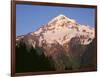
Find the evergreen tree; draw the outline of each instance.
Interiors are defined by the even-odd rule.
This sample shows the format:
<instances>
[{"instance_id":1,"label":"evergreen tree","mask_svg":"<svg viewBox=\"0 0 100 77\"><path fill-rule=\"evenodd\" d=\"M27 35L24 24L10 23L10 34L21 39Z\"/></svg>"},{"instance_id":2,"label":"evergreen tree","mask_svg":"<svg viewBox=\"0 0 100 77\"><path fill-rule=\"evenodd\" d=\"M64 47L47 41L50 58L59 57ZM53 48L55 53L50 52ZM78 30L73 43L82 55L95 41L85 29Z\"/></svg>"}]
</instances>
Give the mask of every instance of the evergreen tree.
<instances>
[{"instance_id":1,"label":"evergreen tree","mask_svg":"<svg viewBox=\"0 0 100 77\"><path fill-rule=\"evenodd\" d=\"M47 71L51 71L55 70L53 63L51 59L46 57L44 54L42 49L37 47L38 48L34 48L32 47L28 50L27 51L26 45L22 42L17 46L16 47L16 71L17 73L24 72L32 72ZM41 54L39 54L40 51Z\"/></svg>"}]
</instances>

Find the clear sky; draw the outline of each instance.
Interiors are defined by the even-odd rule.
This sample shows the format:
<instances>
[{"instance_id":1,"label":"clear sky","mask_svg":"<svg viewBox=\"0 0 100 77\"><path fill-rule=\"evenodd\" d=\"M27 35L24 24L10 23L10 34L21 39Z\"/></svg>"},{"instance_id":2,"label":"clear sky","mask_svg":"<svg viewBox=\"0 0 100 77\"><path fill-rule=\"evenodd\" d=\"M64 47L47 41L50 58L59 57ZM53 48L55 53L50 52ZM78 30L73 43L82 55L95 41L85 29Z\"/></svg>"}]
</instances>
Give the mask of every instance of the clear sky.
<instances>
[{"instance_id":1,"label":"clear sky","mask_svg":"<svg viewBox=\"0 0 100 77\"><path fill-rule=\"evenodd\" d=\"M29 5L17 4L16 7L16 34L17 36L29 33L29 32L33 32L34 31L44 24L48 23L48 22L56 16L60 15L61 14L62 14L77 21L79 24L88 25L92 27L96 26L95 25L95 9L91 8L83 8L67 7L61 7L55 6L57 7L51 6L45 6L33 5Z\"/></svg>"}]
</instances>

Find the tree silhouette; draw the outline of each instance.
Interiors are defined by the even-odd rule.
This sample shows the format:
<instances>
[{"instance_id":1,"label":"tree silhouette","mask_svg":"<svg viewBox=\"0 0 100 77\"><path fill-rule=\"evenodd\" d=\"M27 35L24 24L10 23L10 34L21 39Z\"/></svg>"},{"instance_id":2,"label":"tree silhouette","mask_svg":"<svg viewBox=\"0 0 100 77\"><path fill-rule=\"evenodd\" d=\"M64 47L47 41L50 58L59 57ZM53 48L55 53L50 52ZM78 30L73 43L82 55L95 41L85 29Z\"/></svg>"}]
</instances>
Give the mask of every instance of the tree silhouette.
<instances>
[{"instance_id":1,"label":"tree silhouette","mask_svg":"<svg viewBox=\"0 0 100 77\"><path fill-rule=\"evenodd\" d=\"M16 46L16 71L17 73L24 72L32 72L47 71L51 71L55 70L54 66L51 59L45 56L42 49L38 47L36 48L31 47L28 51L25 44L26 43L20 42L19 45ZM41 54L39 54L40 51Z\"/></svg>"}]
</instances>

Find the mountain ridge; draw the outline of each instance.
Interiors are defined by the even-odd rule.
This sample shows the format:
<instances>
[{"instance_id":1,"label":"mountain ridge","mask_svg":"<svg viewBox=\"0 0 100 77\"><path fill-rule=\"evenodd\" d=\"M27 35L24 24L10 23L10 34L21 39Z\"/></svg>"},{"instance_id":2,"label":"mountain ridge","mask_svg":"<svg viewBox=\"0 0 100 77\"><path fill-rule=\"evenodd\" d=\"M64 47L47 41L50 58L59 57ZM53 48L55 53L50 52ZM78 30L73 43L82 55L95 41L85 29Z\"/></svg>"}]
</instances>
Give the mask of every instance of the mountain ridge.
<instances>
[{"instance_id":1,"label":"mountain ridge","mask_svg":"<svg viewBox=\"0 0 100 77\"><path fill-rule=\"evenodd\" d=\"M95 37L95 29L93 28L91 28L87 26L78 24L75 20L69 18L64 15L61 14L59 15L58 16L53 18L53 19L43 26L42 26L37 30L34 32L32 32L22 36L16 37L16 46L18 46L21 42L25 43L25 44L27 48L27 50L30 50L31 47L35 48L39 48L41 50L40 54L42 52L44 53L46 57L51 57L54 62L56 70L63 70L67 67L70 67L69 63L70 63L72 68L79 68L80 57L81 57L87 48L88 45L92 42ZM69 59L69 62L65 61L68 59ZM74 61L75 63L72 62Z\"/></svg>"},{"instance_id":2,"label":"mountain ridge","mask_svg":"<svg viewBox=\"0 0 100 77\"><path fill-rule=\"evenodd\" d=\"M87 26L83 25L80 26L80 24L78 25L75 20L72 20L61 14L50 21L51 21L46 24L46 26L45 25L39 28L37 31L29 33L29 35L36 35L39 36L40 35L42 36L42 35L45 36L45 35L47 36L46 34L45 31L47 31L50 36L50 31L49 30L51 30L52 34L54 35L53 33L57 30L57 33L55 35L57 35L57 36L61 34L61 30L67 32L67 30L70 30L71 28L74 31L74 30L77 30L77 32L80 31L83 34L83 32L80 30L85 29L83 30L86 33L85 31L88 29L88 31L91 31L91 33L93 33L93 35L96 34L94 33L94 30L89 29ZM18 38L20 39L21 38L24 37L24 35L23 36L20 36L15 39L18 40ZM45 37L45 39L49 39ZM76 34L79 34L79 33L76 33ZM61 37L58 38L61 39ZM93 38L94 36L91 37ZM57 40L58 37L56 39ZM71 22L74 21L74 22ZM28 35L28 34L25 34ZM52 25L52 24L54 24ZM59 26L61 26L59 27ZM66 26L68 26L66 27ZM56 30L55 29L56 28ZM41 39L41 37L40 38ZM69 24L68 23L69 23ZM48 31L47 30L48 30ZM69 31L70 32L70 31ZM76 31L75 31L76 32ZM63 32L62 32L63 33ZM73 33L73 32L72 32ZM89 33L89 32L88 32ZM75 33L74 33L75 34ZM64 36L63 36L64 37ZM54 39L55 40L55 39ZM59 40L58 41L59 41ZM61 44L61 43L60 44Z\"/></svg>"}]
</instances>

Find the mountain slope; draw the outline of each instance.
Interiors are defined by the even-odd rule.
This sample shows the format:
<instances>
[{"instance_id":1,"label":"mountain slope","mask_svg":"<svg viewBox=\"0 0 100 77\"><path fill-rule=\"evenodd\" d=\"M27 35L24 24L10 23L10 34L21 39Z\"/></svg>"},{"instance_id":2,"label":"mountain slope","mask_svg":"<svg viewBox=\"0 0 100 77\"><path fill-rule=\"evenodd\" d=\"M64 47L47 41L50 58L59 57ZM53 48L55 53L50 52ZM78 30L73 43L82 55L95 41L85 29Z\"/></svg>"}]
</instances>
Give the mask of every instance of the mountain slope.
<instances>
[{"instance_id":1,"label":"mountain slope","mask_svg":"<svg viewBox=\"0 0 100 77\"><path fill-rule=\"evenodd\" d=\"M72 69L76 69L80 68L81 58L81 57L85 52L88 46L93 40L95 37L95 29L88 26L78 24L75 20L69 18L63 15L60 15L56 17L49 22L45 25L41 26L39 29L34 32L32 32L22 36L17 36L16 39L16 46L19 47L20 47L20 43L24 43L26 46L27 52L30 52L31 47L32 48L36 49L37 47L36 53L37 51L38 55L41 55L42 53L46 56L45 57L49 58L53 61L55 69L58 70L63 70L71 68Z\"/></svg>"}]
</instances>

